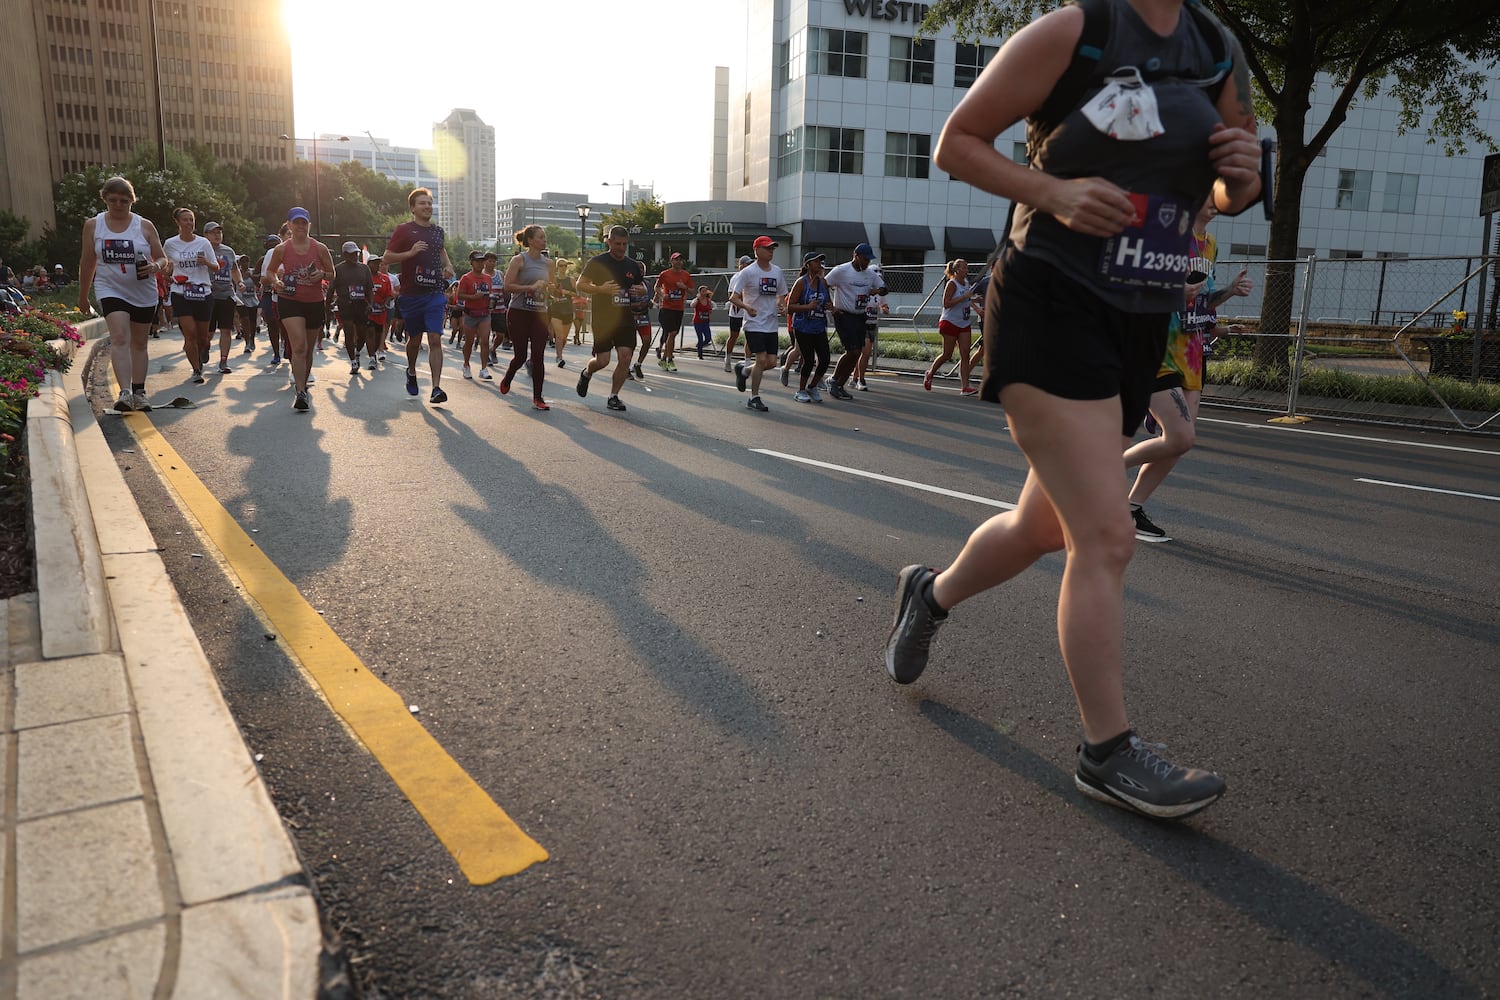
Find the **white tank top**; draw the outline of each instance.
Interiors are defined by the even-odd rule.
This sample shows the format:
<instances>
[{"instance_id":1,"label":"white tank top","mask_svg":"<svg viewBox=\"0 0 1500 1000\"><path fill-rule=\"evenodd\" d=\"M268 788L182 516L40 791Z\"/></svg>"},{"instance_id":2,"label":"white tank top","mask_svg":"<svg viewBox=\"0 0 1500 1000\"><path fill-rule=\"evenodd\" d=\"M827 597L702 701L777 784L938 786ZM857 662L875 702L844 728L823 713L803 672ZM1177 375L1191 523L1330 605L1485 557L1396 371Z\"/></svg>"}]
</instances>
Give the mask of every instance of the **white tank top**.
<instances>
[{"instance_id":1,"label":"white tank top","mask_svg":"<svg viewBox=\"0 0 1500 1000\"><path fill-rule=\"evenodd\" d=\"M144 280L137 278L137 261L149 258L150 250L144 231L141 217L132 212L128 227L122 232L116 233L107 228L106 213L102 212L94 218L94 247L97 263L94 281L95 293L99 299L118 298L133 306L155 306L158 301L158 290L154 272Z\"/></svg>"},{"instance_id":2,"label":"white tank top","mask_svg":"<svg viewBox=\"0 0 1500 1000\"><path fill-rule=\"evenodd\" d=\"M941 316L942 320L962 329L971 327L971 316L972 304L967 297L973 285L959 282L955 279L951 279L955 288L955 297L960 300L956 305L944 309Z\"/></svg>"}]
</instances>

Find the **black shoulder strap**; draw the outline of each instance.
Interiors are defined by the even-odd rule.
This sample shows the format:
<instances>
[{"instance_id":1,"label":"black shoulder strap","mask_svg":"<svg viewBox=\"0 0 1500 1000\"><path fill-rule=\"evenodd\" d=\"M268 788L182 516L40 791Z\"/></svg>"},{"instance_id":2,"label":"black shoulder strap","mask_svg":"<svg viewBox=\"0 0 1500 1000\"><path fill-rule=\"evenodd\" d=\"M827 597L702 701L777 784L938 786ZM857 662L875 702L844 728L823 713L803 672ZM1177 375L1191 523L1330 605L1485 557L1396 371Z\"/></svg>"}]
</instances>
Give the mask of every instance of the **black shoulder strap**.
<instances>
[{"instance_id":1,"label":"black shoulder strap","mask_svg":"<svg viewBox=\"0 0 1500 1000\"><path fill-rule=\"evenodd\" d=\"M1210 78L1215 81L1206 87L1210 99L1216 104L1232 69L1232 59L1223 26L1205 9L1198 0L1188 0L1184 7L1193 18L1201 36L1210 48L1214 62L1213 72Z\"/></svg>"},{"instance_id":2,"label":"black shoulder strap","mask_svg":"<svg viewBox=\"0 0 1500 1000\"><path fill-rule=\"evenodd\" d=\"M1070 4L1080 7L1084 14L1084 26L1072 59L1045 102L1028 120L1028 146L1032 144L1032 134L1042 138L1058 125L1080 102L1090 82L1099 71L1101 58L1109 40L1111 23L1109 0L1069 0Z\"/></svg>"}]
</instances>

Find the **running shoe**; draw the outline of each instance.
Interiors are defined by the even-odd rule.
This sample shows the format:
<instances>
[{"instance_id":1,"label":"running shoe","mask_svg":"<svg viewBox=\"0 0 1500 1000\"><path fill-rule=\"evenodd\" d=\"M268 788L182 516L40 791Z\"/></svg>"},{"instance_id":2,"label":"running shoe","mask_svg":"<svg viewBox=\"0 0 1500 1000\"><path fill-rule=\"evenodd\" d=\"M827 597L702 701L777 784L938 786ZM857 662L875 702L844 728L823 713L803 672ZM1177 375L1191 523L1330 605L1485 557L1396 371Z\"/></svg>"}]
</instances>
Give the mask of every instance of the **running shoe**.
<instances>
[{"instance_id":1,"label":"running shoe","mask_svg":"<svg viewBox=\"0 0 1500 1000\"><path fill-rule=\"evenodd\" d=\"M970 397L979 395L979 390L973 386L966 388L960 390L960 395L964 397Z\"/></svg>"},{"instance_id":2,"label":"running shoe","mask_svg":"<svg viewBox=\"0 0 1500 1000\"><path fill-rule=\"evenodd\" d=\"M431 404L438 404L445 403L448 398L446 392L439 387L434 387L431 393L430 400Z\"/></svg>"},{"instance_id":3,"label":"running shoe","mask_svg":"<svg viewBox=\"0 0 1500 1000\"><path fill-rule=\"evenodd\" d=\"M376 360L372 358L369 361L367 368L368 371L376 371L378 367Z\"/></svg>"},{"instance_id":4,"label":"running shoe","mask_svg":"<svg viewBox=\"0 0 1500 1000\"><path fill-rule=\"evenodd\" d=\"M817 403L821 403L825 401L820 390L817 386L813 386L808 389L808 394L812 402Z\"/></svg>"},{"instance_id":5,"label":"running shoe","mask_svg":"<svg viewBox=\"0 0 1500 1000\"><path fill-rule=\"evenodd\" d=\"M747 402L747 408L760 412L768 412L768 408L761 400L759 396L753 396Z\"/></svg>"},{"instance_id":6,"label":"running shoe","mask_svg":"<svg viewBox=\"0 0 1500 1000\"><path fill-rule=\"evenodd\" d=\"M853 383L856 389L860 391L868 391L870 386L862 379L858 379Z\"/></svg>"},{"instance_id":7,"label":"running shoe","mask_svg":"<svg viewBox=\"0 0 1500 1000\"><path fill-rule=\"evenodd\" d=\"M133 393L128 389L122 389L120 393L114 408L118 412L129 412L135 409Z\"/></svg>"},{"instance_id":8,"label":"running shoe","mask_svg":"<svg viewBox=\"0 0 1500 1000\"><path fill-rule=\"evenodd\" d=\"M637 381L644 382L644 375L642 367L638 362L631 367L631 376Z\"/></svg>"},{"instance_id":9,"label":"running shoe","mask_svg":"<svg viewBox=\"0 0 1500 1000\"><path fill-rule=\"evenodd\" d=\"M726 354L724 365L724 371L727 373L732 371L732 361L729 355Z\"/></svg>"},{"instance_id":10,"label":"running shoe","mask_svg":"<svg viewBox=\"0 0 1500 1000\"><path fill-rule=\"evenodd\" d=\"M610 396L606 403L607 408L611 410L623 412L627 409L626 405L616 396Z\"/></svg>"},{"instance_id":11,"label":"running shoe","mask_svg":"<svg viewBox=\"0 0 1500 1000\"><path fill-rule=\"evenodd\" d=\"M924 376L922 385L923 385L924 390L931 391L933 378L932 374L929 370Z\"/></svg>"},{"instance_id":12,"label":"running shoe","mask_svg":"<svg viewBox=\"0 0 1500 1000\"><path fill-rule=\"evenodd\" d=\"M494 376L488 366L481 366L479 377L482 380L493 380Z\"/></svg>"},{"instance_id":13,"label":"running shoe","mask_svg":"<svg viewBox=\"0 0 1500 1000\"><path fill-rule=\"evenodd\" d=\"M191 380L193 384L204 384L206 380L201 370L199 370L194 372L192 380Z\"/></svg>"},{"instance_id":14,"label":"running shoe","mask_svg":"<svg viewBox=\"0 0 1500 1000\"><path fill-rule=\"evenodd\" d=\"M273 353L273 356L269 365L267 368L274 369L280 365L282 359L279 353Z\"/></svg>"},{"instance_id":15,"label":"running shoe","mask_svg":"<svg viewBox=\"0 0 1500 1000\"><path fill-rule=\"evenodd\" d=\"M566 360L561 358L557 359L557 367L562 368L566 368Z\"/></svg>"},{"instance_id":16,"label":"running shoe","mask_svg":"<svg viewBox=\"0 0 1500 1000\"><path fill-rule=\"evenodd\" d=\"M678 370L674 359L667 359L667 370L670 372L676 373Z\"/></svg>"},{"instance_id":17,"label":"running shoe","mask_svg":"<svg viewBox=\"0 0 1500 1000\"><path fill-rule=\"evenodd\" d=\"M232 368L226 364L222 363L218 367L218 372L221 374L227 374L232 373Z\"/></svg>"},{"instance_id":18,"label":"running shoe","mask_svg":"<svg viewBox=\"0 0 1500 1000\"><path fill-rule=\"evenodd\" d=\"M780 378L784 387L789 387L790 368L784 362L780 367Z\"/></svg>"},{"instance_id":19,"label":"running shoe","mask_svg":"<svg viewBox=\"0 0 1500 1000\"><path fill-rule=\"evenodd\" d=\"M210 360L210 350L206 348L200 351L200 365L207 365Z\"/></svg>"},{"instance_id":20,"label":"running shoe","mask_svg":"<svg viewBox=\"0 0 1500 1000\"><path fill-rule=\"evenodd\" d=\"M464 364L462 367L462 377L467 380L473 380L473 375L469 364Z\"/></svg>"},{"instance_id":21,"label":"running shoe","mask_svg":"<svg viewBox=\"0 0 1500 1000\"><path fill-rule=\"evenodd\" d=\"M799 390L794 396L795 401L806 403L812 403L812 396L805 390Z\"/></svg>"},{"instance_id":22,"label":"running shoe","mask_svg":"<svg viewBox=\"0 0 1500 1000\"><path fill-rule=\"evenodd\" d=\"M1095 761L1084 747L1079 748L1075 784L1079 791L1094 799L1157 819L1182 819L1210 806L1223 795L1227 785L1220 776L1206 770L1177 766L1158 753L1166 748L1165 744L1150 744L1132 732L1104 761Z\"/></svg>"},{"instance_id":23,"label":"running shoe","mask_svg":"<svg viewBox=\"0 0 1500 1000\"><path fill-rule=\"evenodd\" d=\"M293 406L296 411L305 411L309 409L310 402L308 392L304 390L295 393Z\"/></svg>"},{"instance_id":24,"label":"running shoe","mask_svg":"<svg viewBox=\"0 0 1500 1000\"><path fill-rule=\"evenodd\" d=\"M830 395L837 399L844 400L852 400L854 397L840 385L834 384L829 390Z\"/></svg>"},{"instance_id":25,"label":"running shoe","mask_svg":"<svg viewBox=\"0 0 1500 1000\"><path fill-rule=\"evenodd\" d=\"M533 407L537 410L546 411L551 409L550 405L542 398L534 398L533 403Z\"/></svg>"},{"instance_id":26,"label":"running shoe","mask_svg":"<svg viewBox=\"0 0 1500 1000\"><path fill-rule=\"evenodd\" d=\"M747 383L747 374L745 370L745 363L741 362L736 365L734 369L736 385L737 390L741 392L746 391Z\"/></svg>"},{"instance_id":27,"label":"running shoe","mask_svg":"<svg viewBox=\"0 0 1500 1000\"><path fill-rule=\"evenodd\" d=\"M658 361L658 367L665 371L670 370L670 360L662 359Z\"/></svg>"},{"instance_id":28,"label":"running shoe","mask_svg":"<svg viewBox=\"0 0 1500 1000\"><path fill-rule=\"evenodd\" d=\"M580 375L576 388L577 394L581 397L586 397L588 392L589 384L591 376L589 371L586 368ZM505 383L502 382L502 392L507 391Z\"/></svg>"},{"instance_id":29,"label":"running shoe","mask_svg":"<svg viewBox=\"0 0 1500 1000\"><path fill-rule=\"evenodd\" d=\"M406 377L406 390L409 395L415 396L419 394L417 377L414 371L409 370Z\"/></svg>"},{"instance_id":30,"label":"running shoe","mask_svg":"<svg viewBox=\"0 0 1500 1000\"><path fill-rule=\"evenodd\" d=\"M932 642L938 629L948 619L948 613L935 608L929 602L930 587L937 574L936 570L918 565L910 565L901 570L898 576L898 591L893 623L885 647L886 670L897 683L909 684L917 680L926 667Z\"/></svg>"},{"instance_id":31,"label":"running shoe","mask_svg":"<svg viewBox=\"0 0 1500 1000\"><path fill-rule=\"evenodd\" d=\"M353 375L358 375L360 371L360 366L357 360L351 361L350 374Z\"/></svg>"},{"instance_id":32,"label":"running shoe","mask_svg":"<svg viewBox=\"0 0 1500 1000\"><path fill-rule=\"evenodd\" d=\"M384 352L379 352L377 356L376 360L381 363L387 363L387 354Z\"/></svg>"},{"instance_id":33,"label":"running shoe","mask_svg":"<svg viewBox=\"0 0 1500 1000\"><path fill-rule=\"evenodd\" d=\"M311 386L316 382L315 377L313 373L309 371L306 381L307 385Z\"/></svg>"},{"instance_id":34,"label":"running shoe","mask_svg":"<svg viewBox=\"0 0 1500 1000\"><path fill-rule=\"evenodd\" d=\"M1163 529L1150 520L1142 507L1132 506L1131 513L1134 521L1136 538L1148 542L1164 542L1172 540Z\"/></svg>"},{"instance_id":35,"label":"running shoe","mask_svg":"<svg viewBox=\"0 0 1500 1000\"><path fill-rule=\"evenodd\" d=\"M510 393L512 383L509 377L501 379L499 389L502 395ZM587 384L586 386L586 376L580 380L580 386L579 393L581 396L586 394Z\"/></svg>"},{"instance_id":36,"label":"running shoe","mask_svg":"<svg viewBox=\"0 0 1500 1000\"><path fill-rule=\"evenodd\" d=\"M141 391L132 393L132 408L138 412L150 412L152 408L145 392Z\"/></svg>"}]
</instances>

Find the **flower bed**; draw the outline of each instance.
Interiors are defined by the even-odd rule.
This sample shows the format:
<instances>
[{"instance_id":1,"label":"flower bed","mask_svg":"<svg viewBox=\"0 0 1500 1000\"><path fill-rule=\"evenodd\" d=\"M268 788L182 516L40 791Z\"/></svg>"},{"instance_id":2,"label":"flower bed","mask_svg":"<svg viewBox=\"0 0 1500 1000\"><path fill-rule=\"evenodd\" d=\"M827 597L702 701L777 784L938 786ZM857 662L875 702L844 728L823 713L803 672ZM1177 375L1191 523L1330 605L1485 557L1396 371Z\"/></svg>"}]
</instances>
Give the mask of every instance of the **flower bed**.
<instances>
[{"instance_id":1,"label":"flower bed","mask_svg":"<svg viewBox=\"0 0 1500 1000\"><path fill-rule=\"evenodd\" d=\"M26 309L19 314L0 313L0 599L33 589L33 553L30 535L29 492L22 447L27 402L38 394L49 370L66 371L72 362L74 347L83 341L72 321L82 317L74 310L54 305Z\"/></svg>"}]
</instances>

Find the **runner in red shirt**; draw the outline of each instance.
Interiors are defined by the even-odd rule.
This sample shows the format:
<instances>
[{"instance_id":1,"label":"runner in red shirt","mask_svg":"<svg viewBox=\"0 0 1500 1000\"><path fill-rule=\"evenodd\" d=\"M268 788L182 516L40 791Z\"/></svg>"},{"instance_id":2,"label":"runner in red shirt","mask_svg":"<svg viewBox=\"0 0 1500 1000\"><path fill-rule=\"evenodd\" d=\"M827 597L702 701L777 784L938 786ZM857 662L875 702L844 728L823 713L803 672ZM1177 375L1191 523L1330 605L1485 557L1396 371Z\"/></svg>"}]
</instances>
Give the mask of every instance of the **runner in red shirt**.
<instances>
[{"instance_id":1,"label":"runner in red shirt","mask_svg":"<svg viewBox=\"0 0 1500 1000\"><path fill-rule=\"evenodd\" d=\"M481 250L472 250L469 257L471 270L459 279L456 298L463 311L461 322L462 330L463 378L473 380L470 363L476 339L480 347L480 378L487 381L493 378L487 363L490 355L490 324L492 277L485 270L485 253Z\"/></svg>"},{"instance_id":2,"label":"runner in red shirt","mask_svg":"<svg viewBox=\"0 0 1500 1000\"><path fill-rule=\"evenodd\" d=\"M687 267L687 262L682 254L674 252L670 257L670 267L658 276L655 288L654 302L659 308L659 320L663 335L663 353L658 366L673 373L677 370L674 358L675 345L681 330L685 309L693 294L695 282Z\"/></svg>"}]
</instances>

